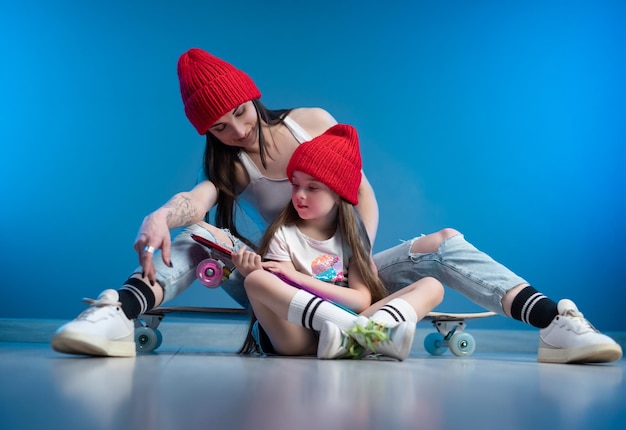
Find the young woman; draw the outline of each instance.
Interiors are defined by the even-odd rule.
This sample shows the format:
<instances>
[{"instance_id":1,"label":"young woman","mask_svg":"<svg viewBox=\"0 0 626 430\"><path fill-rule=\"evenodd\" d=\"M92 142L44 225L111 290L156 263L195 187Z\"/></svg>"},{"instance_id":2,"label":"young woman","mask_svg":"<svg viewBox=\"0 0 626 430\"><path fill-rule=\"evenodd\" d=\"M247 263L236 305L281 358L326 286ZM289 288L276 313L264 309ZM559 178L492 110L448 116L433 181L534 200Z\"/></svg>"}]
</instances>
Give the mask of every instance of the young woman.
<instances>
[{"instance_id":1,"label":"young woman","mask_svg":"<svg viewBox=\"0 0 626 430\"><path fill-rule=\"evenodd\" d=\"M291 185L285 175L287 163L298 144L318 136L337 123L331 115L318 107L276 111L267 110L259 101L260 92L248 75L222 60L202 50L194 48L183 54L178 61L180 88L186 115L199 134L206 136L204 170L207 178L201 181L190 191L176 194L164 205L147 216L140 227L134 246L141 264L119 290L106 290L76 319L58 328L51 345L56 351L77 354L116 356L134 356L135 352L132 320L142 313L182 293L195 279L195 266L207 256L207 250L190 239L193 232L238 251L243 243L234 222L237 206L254 210L267 224L272 221L289 200ZM569 299L556 303L534 289L523 279L471 245L455 229L444 229L435 233L418 237L374 256L379 275L388 291L394 292L428 275L458 291L481 306L540 328L539 360L553 362L605 362L619 359L622 354L620 346L607 336L596 331ZM362 175L357 208L373 244L378 223L378 209L373 191L366 178ZM241 278L236 271L222 287L243 306L249 306ZM214 205L216 209L215 226L201 221ZM171 242L170 229L188 227ZM157 250L161 251L160 258L152 258Z\"/></svg>"},{"instance_id":2,"label":"young woman","mask_svg":"<svg viewBox=\"0 0 626 430\"><path fill-rule=\"evenodd\" d=\"M354 207L358 202L358 191L361 180L361 160L357 132L351 126L338 124L312 140L302 144L295 150L287 167L287 176L292 184L291 201L266 231L258 254L242 247L232 260L245 279L244 286L259 325L256 341L262 351L288 355L309 355L316 351L319 358L360 357L371 352L402 360L409 354L417 321L440 303L443 297L443 285L433 278L424 278L396 292L393 297L385 298L387 291L378 278L371 256L371 247L368 235ZM255 348L247 347L242 352L248 352ZM260 254L268 260L262 263Z\"/></svg>"}]
</instances>

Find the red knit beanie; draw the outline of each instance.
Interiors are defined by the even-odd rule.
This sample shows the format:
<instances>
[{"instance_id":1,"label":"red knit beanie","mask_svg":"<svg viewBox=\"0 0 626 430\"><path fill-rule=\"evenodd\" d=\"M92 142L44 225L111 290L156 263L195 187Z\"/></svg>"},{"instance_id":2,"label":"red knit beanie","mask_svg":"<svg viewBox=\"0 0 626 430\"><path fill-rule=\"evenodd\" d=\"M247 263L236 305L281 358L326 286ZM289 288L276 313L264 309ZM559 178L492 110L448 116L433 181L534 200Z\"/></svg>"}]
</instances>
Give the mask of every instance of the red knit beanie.
<instances>
[{"instance_id":1,"label":"red knit beanie","mask_svg":"<svg viewBox=\"0 0 626 430\"><path fill-rule=\"evenodd\" d=\"M186 115L199 134L204 135L217 121L221 117L238 106L253 99L260 98L261 94L253 81L247 74L228 63L200 49L193 48L180 56L178 63L178 73L181 93Z\"/></svg>"},{"instance_id":2,"label":"red knit beanie","mask_svg":"<svg viewBox=\"0 0 626 430\"><path fill-rule=\"evenodd\" d=\"M302 143L294 152L287 166L287 176L291 182L294 170L308 174L324 184L346 200L354 205L358 204L358 191L361 180L362 163L357 132L355 128L349 125L337 124L329 129L321 135L307 142Z\"/></svg>"}]
</instances>

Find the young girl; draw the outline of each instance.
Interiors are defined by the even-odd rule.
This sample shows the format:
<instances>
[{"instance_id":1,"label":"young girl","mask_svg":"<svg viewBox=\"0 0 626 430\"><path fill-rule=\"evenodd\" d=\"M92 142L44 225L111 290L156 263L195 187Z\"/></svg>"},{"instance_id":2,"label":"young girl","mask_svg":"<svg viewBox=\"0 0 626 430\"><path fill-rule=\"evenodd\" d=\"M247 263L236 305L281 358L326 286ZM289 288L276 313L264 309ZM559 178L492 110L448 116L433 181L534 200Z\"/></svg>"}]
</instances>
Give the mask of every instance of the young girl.
<instances>
[{"instance_id":1,"label":"young girl","mask_svg":"<svg viewBox=\"0 0 626 430\"><path fill-rule=\"evenodd\" d=\"M286 355L308 355L317 351L318 358L360 357L370 352L402 360L409 354L417 321L441 302L443 297L443 285L434 278L424 278L386 298L386 290L377 275L371 256L371 247L367 233L354 207L358 202L358 191L361 180L361 160L356 130L350 126L338 124L316 138L300 145L294 153L287 167L287 176L292 184L291 201L267 230L259 252L269 261L261 262L261 256L243 247L235 254L233 260L241 274L245 276L244 286L259 325L257 340L261 350ZM249 352L254 349L248 340L241 352Z\"/></svg>"}]
</instances>

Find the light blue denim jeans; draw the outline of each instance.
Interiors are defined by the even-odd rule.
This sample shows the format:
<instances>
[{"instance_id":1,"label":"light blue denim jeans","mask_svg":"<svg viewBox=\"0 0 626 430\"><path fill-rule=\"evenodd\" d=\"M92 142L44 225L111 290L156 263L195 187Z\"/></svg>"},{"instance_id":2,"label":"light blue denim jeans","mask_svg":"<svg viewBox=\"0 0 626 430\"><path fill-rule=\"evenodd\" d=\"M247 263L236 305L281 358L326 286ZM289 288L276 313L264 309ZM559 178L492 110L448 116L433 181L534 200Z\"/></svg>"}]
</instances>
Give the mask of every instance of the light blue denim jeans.
<instances>
[{"instance_id":1,"label":"light blue denim jeans","mask_svg":"<svg viewBox=\"0 0 626 430\"><path fill-rule=\"evenodd\" d=\"M164 290L163 302L169 301L187 289L196 280L196 267L203 260L211 256L209 249L192 239L190 234L196 234L232 250L237 251L244 243L233 235L227 229L223 229L233 243L233 247L218 241L211 232L198 223L186 228L173 239L171 246L171 254L172 268L163 263L160 253L153 260L156 271L156 278ZM243 277L235 269L227 280L219 284L229 295L243 307L248 308L249 304L243 285ZM140 266L135 273L141 273L142 269Z\"/></svg>"},{"instance_id":2,"label":"light blue denim jeans","mask_svg":"<svg viewBox=\"0 0 626 430\"><path fill-rule=\"evenodd\" d=\"M448 238L441 243L437 253L410 253L411 247L416 238L374 255L374 260L379 272L379 276L390 292L394 292L424 277L432 277L437 279L444 285L457 291L484 308L504 315L501 301L506 292L516 286L527 282L507 268L476 248L465 240L461 233Z\"/></svg>"}]
</instances>

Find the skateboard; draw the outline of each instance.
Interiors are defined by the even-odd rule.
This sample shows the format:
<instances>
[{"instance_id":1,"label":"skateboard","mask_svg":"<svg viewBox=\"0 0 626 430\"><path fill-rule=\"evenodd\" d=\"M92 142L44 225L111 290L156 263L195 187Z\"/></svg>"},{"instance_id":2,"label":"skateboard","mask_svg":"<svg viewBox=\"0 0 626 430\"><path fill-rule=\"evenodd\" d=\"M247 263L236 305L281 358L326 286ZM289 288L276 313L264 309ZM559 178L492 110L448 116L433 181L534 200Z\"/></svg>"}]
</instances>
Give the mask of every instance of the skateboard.
<instances>
[{"instance_id":1,"label":"skateboard","mask_svg":"<svg viewBox=\"0 0 626 430\"><path fill-rule=\"evenodd\" d=\"M464 331L466 326L465 320L485 318L498 315L494 312L458 313L431 312L423 319L431 321L437 332L428 334L424 340L424 348L429 354L437 356L444 354L449 349L456 356L460 357L469 356L473 354L476 348L476 343L474 337L469 333Z\"/></svg>"},{"instance_id":2,"label":"skateboard","mask_svg":"<svg viewBox=\"0 0 626 430\"><path fill-rule=\"evenodd\" d=\"M196 268L196 276L202 285L211 288L215 288L219 286L221 282L227 280L235 267L231 259L231 250L221 246L199 235L192 234L191 237L197 242L205 246L211 250L211 257L204 260L199 263Z\"/></svg>"},{"instance_id":3,"label":"skateboard","mask_svg":"<svg viewBox=\"0 0 626 430\"><path fill-rule=\"evenodd\" d=\"M244 308L223 308L201 307L173 306L168 307L158 307L148 311L135 320L135 328L134 333L137 352L150 352L160 347L162 342L162 335L158 327L166 315L172 315L189 318L207 318L219 321L236 321L241 322L249 320L249 313Z\"/></svg>"}]
</instances>

